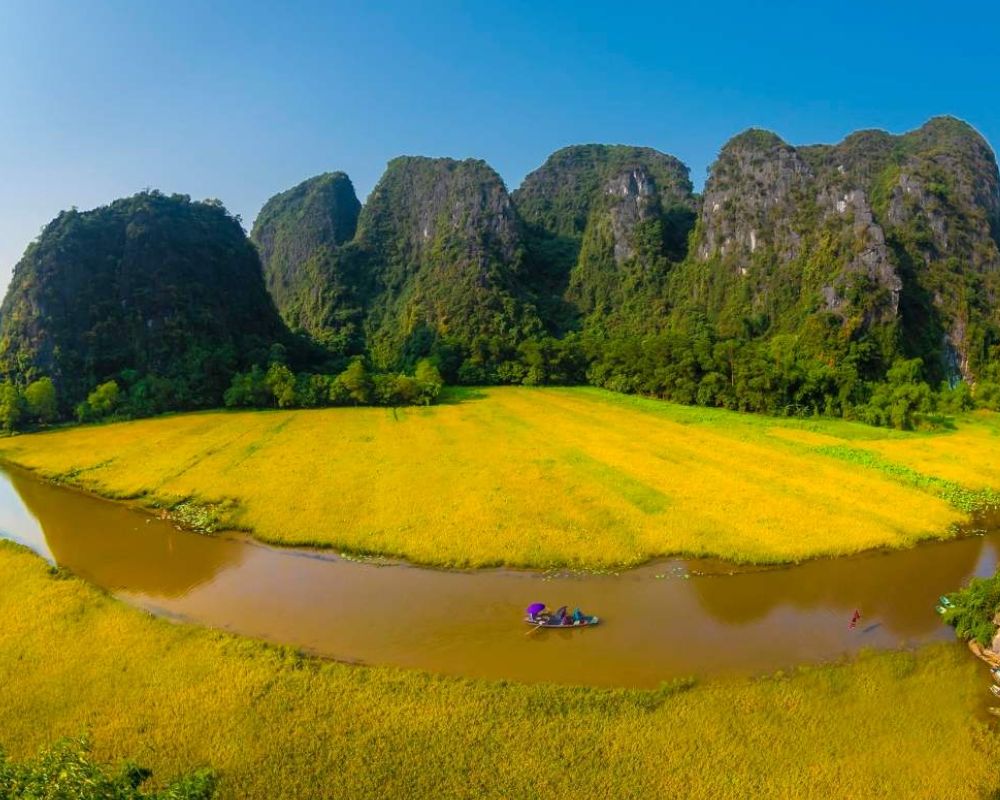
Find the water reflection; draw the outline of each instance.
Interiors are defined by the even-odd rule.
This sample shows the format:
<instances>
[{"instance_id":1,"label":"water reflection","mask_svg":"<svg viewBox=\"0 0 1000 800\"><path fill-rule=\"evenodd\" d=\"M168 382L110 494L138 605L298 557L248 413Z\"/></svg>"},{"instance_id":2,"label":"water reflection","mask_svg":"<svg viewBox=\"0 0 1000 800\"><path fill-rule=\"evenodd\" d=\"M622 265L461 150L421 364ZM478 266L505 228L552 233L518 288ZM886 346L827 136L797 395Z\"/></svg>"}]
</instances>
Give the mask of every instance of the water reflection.
<instances>
[{"instance_id":1,"label":"water reflection","mask_svg":"<svg viewBox=\"0 0 1000 800\"><path fill-rule=\"evenodd\" d=\"M81 493L49 486L20 471L10 470L0 482L0 524L11 536L89 581L108 590L138 590L152 598L176 598L213 579L223 570L239 567L246 548L242 543L211 538L177 530L170 523L132 510L122 505L98 500Z\"/></svg>"},{"instance_id":2,"label":"water reflection","mask_svg":"<svg viewBox=\"0 0 1000 800\"><path fill-rule=\"evenodd\" d=\"M0 530L122 599L153 611L346 660L392 664L460 675L611 685L649 686L677 676L771 671L798 663L836 658L864 647L888 648L953 637L933 612L937 596L962 584L970 575L991 573L997 561L996 534L883 554L810 562L798 567L723 575L683 574L718 570L719 564L681 561L652 565L617 576L570 576L549 581L534 573L500 570L469 573L358 564L305 551L277 550L238 538L211 537L175 530L171 525L121 506L37 481L29 475L14 471L0 477ZM522 608L533 601L580 606L607 621L595 630L531 632L521 621ZM847 623L855 607L863 613L862 625L850 630Z\"/></svg>"},{"instance_id":3,"label":"water reflection","mask_svg":"<svg viewBox=\"0 0 1000 800\"><path fill-rule=\"evenodd\" d=\"M801 611L817 609L836 610L847 616L859 608L866 619L877 619L893 633L905 637L919 636L938 629L938 620L927 611L934 606L939 596L958 587L971 575L992 574L997 560L995 544L980 535L954 541L930 543L907 550L807 562L794 567L690 581L702 607L717 621L733 625L744 625L765 619L777 609L788 607Z\"/></svg>"}]
</instances>

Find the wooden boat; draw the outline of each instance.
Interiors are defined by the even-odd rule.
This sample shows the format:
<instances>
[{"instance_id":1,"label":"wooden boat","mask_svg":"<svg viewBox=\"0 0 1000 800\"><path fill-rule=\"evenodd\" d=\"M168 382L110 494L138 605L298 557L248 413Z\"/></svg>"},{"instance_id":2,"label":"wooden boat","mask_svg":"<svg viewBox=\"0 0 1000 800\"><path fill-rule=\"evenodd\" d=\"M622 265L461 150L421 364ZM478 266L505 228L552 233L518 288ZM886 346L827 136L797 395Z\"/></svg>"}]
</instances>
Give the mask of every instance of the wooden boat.
<instances>
[{"instance_id":1,"label":"wooden boat","mask_svg":"<svg viewBox=\"0 0 1000 800\"><path fill-rule=\"evenodd\" d=\"M990 687L990 692L996 696L1000 697L1000 686L994 685Z\"/></svg>"},{"instance_id":2,"label":"wooden boat","mask_svg":"<svg viewBox=\"0 0 1000 800\"><path fill-rule=\"evenodd\" d=\"M600 622L599 617L592 615L582 615L580 619L575 620L572 615L568 615L560 619L554 616L541 616L533 617L529 616L525 617L525 622L536 627L549 628L561 628L565 629L572 628L587 627L596 625Z\"/></svg>"},{"instance_id":3,"label":"wooden boat","mask_svg":"<svg viewBox=\"0 0 1000 800\"><path fill-rule=\"evenodd\" d=\"M525 611L525 622L537 628L563 628L586 627L598 624L600 619L596 616L583 614L578 607L572 614L567 614L567 606L562 606L554 612L548 611L544 603L538 602L529 606Z\"/></svg>"}]
</instances>

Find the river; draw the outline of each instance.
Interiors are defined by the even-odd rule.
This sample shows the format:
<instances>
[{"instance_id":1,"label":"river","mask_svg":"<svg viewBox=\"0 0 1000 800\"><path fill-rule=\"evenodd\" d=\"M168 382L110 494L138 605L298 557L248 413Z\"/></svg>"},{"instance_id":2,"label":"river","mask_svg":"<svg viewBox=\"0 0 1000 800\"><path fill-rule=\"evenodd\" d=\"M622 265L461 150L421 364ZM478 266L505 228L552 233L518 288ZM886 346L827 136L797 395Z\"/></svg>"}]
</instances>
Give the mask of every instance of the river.
<instances>
[{"instance_id":1,"label":"river","mask_svg":"<svg viewBox=\"0 0 1000 800\"><path fill-rule=\"evenodd\" d=\"M935 613L936 597L958 587L971 576L992 574L997 563L1000 534L973 535L905 550L815 561L781 569L740 570L720 562L680 559L660 562L615 575L545 575L519 570L452 571L354 562L326 552L272 548L240 535L204 535L183 530L130 507L43 482L17 469L0 471L0 535L20 543L127 602L162 616L238 633L344 661L412 667L453 675L610 686L653 686L678 677L762 673L803 663L832 660L865 648L898 648L954 638ZM523 621L523 608L534 601L580 607L603 618L593 629L532 631ZM847 625L855 608L863 615L855 629Z\"/></svg>"}]
</instances>

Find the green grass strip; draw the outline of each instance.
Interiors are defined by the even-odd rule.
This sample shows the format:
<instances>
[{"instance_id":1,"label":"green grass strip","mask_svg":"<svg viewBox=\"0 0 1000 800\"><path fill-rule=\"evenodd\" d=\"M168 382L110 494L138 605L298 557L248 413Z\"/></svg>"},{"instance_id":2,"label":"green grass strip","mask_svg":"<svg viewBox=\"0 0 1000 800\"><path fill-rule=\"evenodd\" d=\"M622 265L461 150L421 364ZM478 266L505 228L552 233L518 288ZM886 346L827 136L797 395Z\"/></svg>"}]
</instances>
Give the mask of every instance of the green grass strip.
<instances>
[{"instance_id":1,"label":"green grass strip","mask_svg":"<svg viewBox=\"0 0 1000 800\"><path fill-rule=\"evenodd\" d=\"M1000 493L991 488L979 489L971 489L949 480L921 473L907 466L891 462L872 452L841 445L830 445L813 448L816 453L849 463L878 471L900 483L940 497L962 512L971 514L988 509L1000 507Z\"/></svg>"}]
</instances>

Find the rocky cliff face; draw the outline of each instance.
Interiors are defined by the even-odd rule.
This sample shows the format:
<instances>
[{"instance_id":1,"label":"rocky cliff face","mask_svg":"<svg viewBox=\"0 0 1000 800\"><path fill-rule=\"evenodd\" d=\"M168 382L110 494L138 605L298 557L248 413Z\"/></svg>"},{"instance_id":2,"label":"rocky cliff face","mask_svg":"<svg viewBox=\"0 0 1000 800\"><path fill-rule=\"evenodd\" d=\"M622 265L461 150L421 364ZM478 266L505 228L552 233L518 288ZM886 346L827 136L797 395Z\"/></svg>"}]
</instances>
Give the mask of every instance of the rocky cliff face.
<instances>
[{"instance_id":1,"label":"rocky cliff face","mask_svg":"<svg viewBox=\"0 0 1000 800\"><path fill-rule=\"evenodd\" d=\"M265 289L257 254L238 223L219 204L191 202L188 197L145 193L87 212L67 211L59 215L28 248L15 270L0 312L0 371L25 381L44 374L54 379L64 402L75 403L97 384L128 372L171 379L185 406L217 404L234 368L284 336L284 328Z\"/></svg>"},{"instance_id":2,"label":"rocky cliff face","mask_svg":"<svg viewBox=\"0 0 1000 800\"><path fill-rule=\"evenodd\" d=\"M401 157L391 162L361 213L347 177L340 174L321 176L275 198L264 209L254 231L272 291L286 320L341 352L369 352L382 367L409 361L445 338L466 347L484 339L507 346L545 329L558 335L580 328L602 335L635 334L708 325L722 338L759 339L785 334L803 340L829 364L845 355L847 343L870 342L878 354L865 358L873 377L897 356L922 356L933 379L975 376L1000 337L997 235L1000 231L997 166L990 147L967 124L941 117L904 136L864 130L835 145L791 146L769 131L749 130L723 146L700 199L693 194L687 168L674 157L646 148L584 144L556 151L510 197L498 175L482 161Z\"/></svg>"},{"instance_id":3,"label":"rocky cliff face","mask_svg":"<svg viewBox=\"0 0 1000 800\"><path fill-rule=\"evenodd\" d=\"M895 326L904 349L947 371L971 377L976 359L969 326L979 331L995 320L989 291L970 301L969 286L992 287L1000 264L996 239L999 203L996 163L988 146L972 128L956 120L941 117L902 137L874 131L854 134L837 145L793 148L771 133L751 130L734 138L723 148L706 184L695 247L695 259L702 274L683 285L702 297L709 314L733 326L739 316L763 318L765 326L792 331L811 315L824 313L836 316L849 331L860 327Z\"/></svg>"},{"instance_id":4,"label":"rocky cliff face","mask_svg":"<svg viewBox=\"0 0 1000 800\"><path fill-rule=\"evenodd\" d=\"M349 177L341 171L316 176L270 199L261 210L255 221L251 236L261 256L266 284L282 315L291 326L315 334L313 317L308 312L317 284L323 280L322 265L331 252L353 239L361 206Z\"/></svg>"},{"instance_id":5,"label":"rocky cliff face","mask_svg":"<svg viewBox=\"0 0 1000 800\"><path fill-rule=\"evenodd\" d=\"M446 337L469 345L480 336L512 343L541 329L524 287L522 228L505 187L498 174L482 161L404 157L393 160L371 194L360 216L356 243L369 266L373 288L365 323L368 346L379 364L389 365L425 348L429 340Z\"/></svg>"},{"instance_id":6,"label":"rocky cliff face","mask_svg":"<svg viewBox=\"0 0 1000 800\"><path fill-rule=\"evenodd\" d=\"M687 167L673 157L648 148L583 144L555 152L540 168L529 175L514 196L516 206L528 225L530 257L537 295L563 315L563 327L574 325L579 317L602 326L622 317L618 309L638 302L637 293L649 298L657 293L670 264L685 258L687 235L694 220L694 200Z\"/></svg>"},{"instance_id":7,"label":"rocky cliff face","mask_svg":"<svg viewBox=\"0 0 1000 800\"><path fill-rule=\"evenodd\" d=\"M267 287L285 321L293 330L302 331L334 351L345 352L360 347L365 280L359 269L358 260L347 246L354 238L361 206L349 177L341 171L313 177L269 200L258 215L251 236L260 254Z\"/></svg>"}]
</instances>

